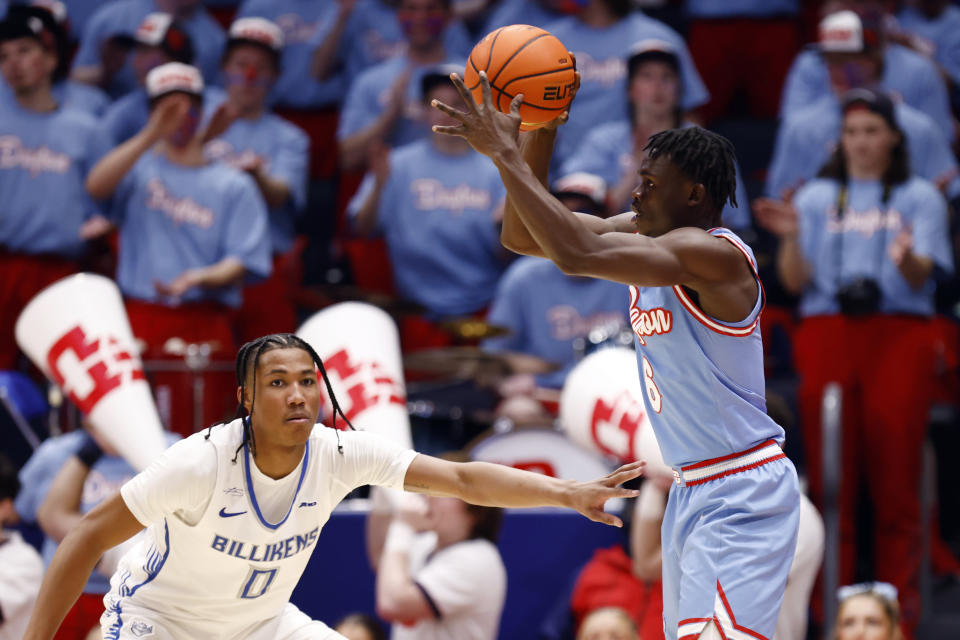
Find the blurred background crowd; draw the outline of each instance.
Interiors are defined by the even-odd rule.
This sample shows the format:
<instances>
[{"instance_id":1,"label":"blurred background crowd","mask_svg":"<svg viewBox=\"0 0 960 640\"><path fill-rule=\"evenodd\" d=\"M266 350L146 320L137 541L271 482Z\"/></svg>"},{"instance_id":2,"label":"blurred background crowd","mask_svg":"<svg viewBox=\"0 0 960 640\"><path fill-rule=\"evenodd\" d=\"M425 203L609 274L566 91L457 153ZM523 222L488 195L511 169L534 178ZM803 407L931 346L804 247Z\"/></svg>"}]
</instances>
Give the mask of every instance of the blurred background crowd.
<instances>
[{"instance_id":1,"label":"blurred background crowd","mask_svg":"<svg viewBox=\"0 0 960 640\"><path fill-rule=\"evenodd\" d=\"M842 593L837 638L960 637L960 490L950 469L960 442L960 284L953 267L960 243L959 204L960 3L943 0L193 0L0 0L0 393L4 431L0 513L6 522L40 526L47 555L76 519L133 472L94 443L55 388L47 390L13 340L16 318L35 293L68 274L89 270L116 279L170 438L188 435L231 414L235 405L234 354L241 343L265 333L293 331L311 314L341 300L361 300L388 310L399 326L415 448L431 454L468 448L488 434L555 424L561 389L571 368L596 350L633 344L625 286L567 276L546 260L512 255L498 244L505 193L495 166L460 140L430 132L448 119L428 102L463 103L447 76L462 69L473 45L490 30L517 22L547 28L575 54L582 87L559 133L548 186L569 208L603 217L628 210L646 140L663 129L702 125L728 136L738 151L737 204L724 209L724 224L749 242L758 258L767 306L761 323L766 355L769 412L787 429L787 453L798 465L816 507L831 499L837 515L840 585L877 581ZM594 558L555 619L521 637L662 638L657 615L658 497L648 497L623 543ZM468 539L497 540L486 515L433 505L468 524L436 533L449 545ZM842 387L840 448L824 440L824 392L832 382ZM72 615L74 636L96 622L107 582L101 576ZM781 638L818 637L830 625L815 589L811 612ZM378 612L387 619L405 619L404 603L379 601ZM485 590L503 605L502 578ZM603 625L622 635L589 635L591 624ZM384 536L367 549L376 569ZM346 626L372 626L359 616ZM476 561L460 559L453 574ZM450 583L435 567L437 585Z\"/></svg>"}]
</instances>

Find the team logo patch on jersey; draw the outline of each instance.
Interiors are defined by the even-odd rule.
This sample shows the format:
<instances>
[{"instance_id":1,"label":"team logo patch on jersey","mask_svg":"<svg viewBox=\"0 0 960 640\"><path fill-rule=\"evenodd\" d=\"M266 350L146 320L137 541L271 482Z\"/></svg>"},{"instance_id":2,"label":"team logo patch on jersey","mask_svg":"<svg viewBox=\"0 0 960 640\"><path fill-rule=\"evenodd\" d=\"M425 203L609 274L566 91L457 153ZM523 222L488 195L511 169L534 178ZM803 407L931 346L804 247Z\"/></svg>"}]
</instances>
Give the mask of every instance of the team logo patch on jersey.
<instances>
[{"instance_id":1,"label":"team logo patch on jersey","mask_svg":"<svg viewBox=\"0 0 960 640\"><path fill-rule=\"evenodd\" d=\"M137 637L143 637L153 635L154 631L154 627L142 620L135 620L131 625L130 630L132 634Z\"/></svg>"},{"instance_id":2,"label":"team logo patch on jersey","mask_svg":"<svg viewBox=\"0 0 960 640\"><path fill-rule=\"evenodd\" d=\"M672 328L672 312L663 308L657 308L649 310L640 310L635 307L631 307L630 312L630 317L631 325L642 346L646 344L645 337L666 334L670 332Z\"/></svg>"}]
</instances>

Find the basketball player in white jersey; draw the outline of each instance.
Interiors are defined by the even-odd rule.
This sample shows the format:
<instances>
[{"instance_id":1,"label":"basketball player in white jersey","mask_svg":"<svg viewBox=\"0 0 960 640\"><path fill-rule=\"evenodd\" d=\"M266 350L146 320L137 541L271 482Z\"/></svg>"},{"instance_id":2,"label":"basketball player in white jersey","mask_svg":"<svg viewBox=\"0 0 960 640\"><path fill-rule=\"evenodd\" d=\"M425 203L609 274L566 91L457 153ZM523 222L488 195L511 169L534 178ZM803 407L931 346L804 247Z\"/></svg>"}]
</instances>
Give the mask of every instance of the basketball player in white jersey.
<instances>
[{"instance_id":1,"label":"basketball player in white jersey","mask_svg":"<svg viewBox=\"0 0 960 640\"><path fill-rule=\"evenodd\" d=\"M619 526L620 520L602 510L607 499L637 495L616 485L641 474L642 464L627 465L601 479L587 483L559 480L498 465L474 462L459 464L421 455L365 432L343 432L315 425L322 402L318 371L322 375L336 412L340 412L319 357L307 343L292 334L274 334L246 343L237 357L239 419L192 436L172 446L158 460L122 488L120 494L93 509L62 542L46 574L25 638L49 640L53 635L103 552L146 528L145 539L122 559L105 600L106 611L101 619L103 638L119 640L240 639L261 640L340 639L344 637L299 611L288 600L311 555L319 533L336 504L357 486L372 484L436 495L456 496L476 504L510 507L561 506L575 509L590 519Z\"/></svg>"}]
</instances>

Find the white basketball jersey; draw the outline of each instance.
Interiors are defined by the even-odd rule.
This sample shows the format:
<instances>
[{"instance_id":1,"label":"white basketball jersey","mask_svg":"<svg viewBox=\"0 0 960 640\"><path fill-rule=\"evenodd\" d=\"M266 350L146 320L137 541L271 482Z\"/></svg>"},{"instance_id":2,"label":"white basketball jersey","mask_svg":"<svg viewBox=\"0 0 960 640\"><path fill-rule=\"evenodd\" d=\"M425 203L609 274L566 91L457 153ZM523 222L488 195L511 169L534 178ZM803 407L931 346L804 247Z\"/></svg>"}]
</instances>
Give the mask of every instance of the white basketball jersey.
<instances>
[{"instance_id":1,"label":"white basketball jersey","mask_svg":"<svg viewBox=\"0 0 960 640\"><path fill-rule=\"evenodd\" d=\"M123 607L154 612L170 629L177 628L188 637L219 638L242 638L254 627L281 613L307 564L320 531L335 506L355 487L366 483L396 485L398 468L400 489L407 466L415 453L397 448L392 463L382 464L390 457L375 454L382 449L380 439L366 433L341 433L344 453L338 452L335 432L319 425L310 437L298 474L296 490L280 521L269 522L258 503L250 470L255 462L245 446L232 462L243 435L240 420L214 429L208 441L201 432L188 438L198 446L214 446L217 457L217 477L212 496L200 520L193 527L173 514L148 527L144 541L122 559L106 599L104 638L113 638L124 626Z\"/></svg>"}]
</instances>

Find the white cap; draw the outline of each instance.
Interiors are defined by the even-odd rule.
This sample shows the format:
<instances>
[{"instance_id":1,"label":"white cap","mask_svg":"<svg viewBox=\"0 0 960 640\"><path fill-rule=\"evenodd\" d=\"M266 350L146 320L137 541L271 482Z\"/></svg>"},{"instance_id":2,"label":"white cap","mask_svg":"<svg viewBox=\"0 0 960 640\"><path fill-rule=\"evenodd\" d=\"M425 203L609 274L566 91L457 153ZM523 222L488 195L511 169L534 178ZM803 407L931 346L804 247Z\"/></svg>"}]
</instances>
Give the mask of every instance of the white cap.
<instances>
[{"instance_id":1,"label":"white cap","mask_svg":"<svg viewBox=\"0 0 960 640\"><path fill-rule=\"evenodd\" d=\"M565 176L555 181L552 191L557 194L572 194L581 195L600 205L605 203L607 188L605 180L599 176L584 172L576 172Z\"/></svg>"},{"instance_id":2,"label":"white cap","mask_svg":"<svg viewBox=\"0 0 960 640\"><path fill-rule=\"evenodd\" d=\"M821 51L835 53L860 53L864 51L864 35L862 21L856 12L845 10L828 15L819 23L818 32L819 47Z\"/></svg>"},{"instance_id":3,"label":"white cap","mask_svg":"<svg viewBox=\"0 0 960 640\"><path fill-rule=\"evenodd\" d=\"M67 9L63 2L56 0L32 0L30 4L31 6L38 7L48 10L54 17L55 21L59 24L63 24L67 18Z\"/></svg>"},{"instance_id":4,"label":"white cap","mask_svg":"<svg viewBox=\"0 0 960 640\"><path fill-rule=\"evenodd\" d=\"M136 42L151 46L160 46L164 39L168 30L173 22L173 15L166 13L151 13L146 16L137 29L133 37Z\"/></svg>"},{"instance_id":5,"label":"white cap","mask_svg":"<svg viewBox=\"0 0 960 640\"><path fill-rule=\"evenodd\" d=\"M283 32L278 25L271 21L260 17L248 17L235 20L230 27L228 37L230 41L243 40L261 44L275 51L281 51L284 45L284 37Z\"/></svg>"},{"instance_id":6,"label":"white cap","mask_svg":"<svg viewBox=\"0 0 960 640\"><path fill-rule=\"evenodd\" d=\"M171 92L179 91L199 96L202 95L204 86L202 76L196 67L176 62L170 62L154 68L146 76L146 89L149 98L153 99Z\"/></svg>"}]
</instances>

